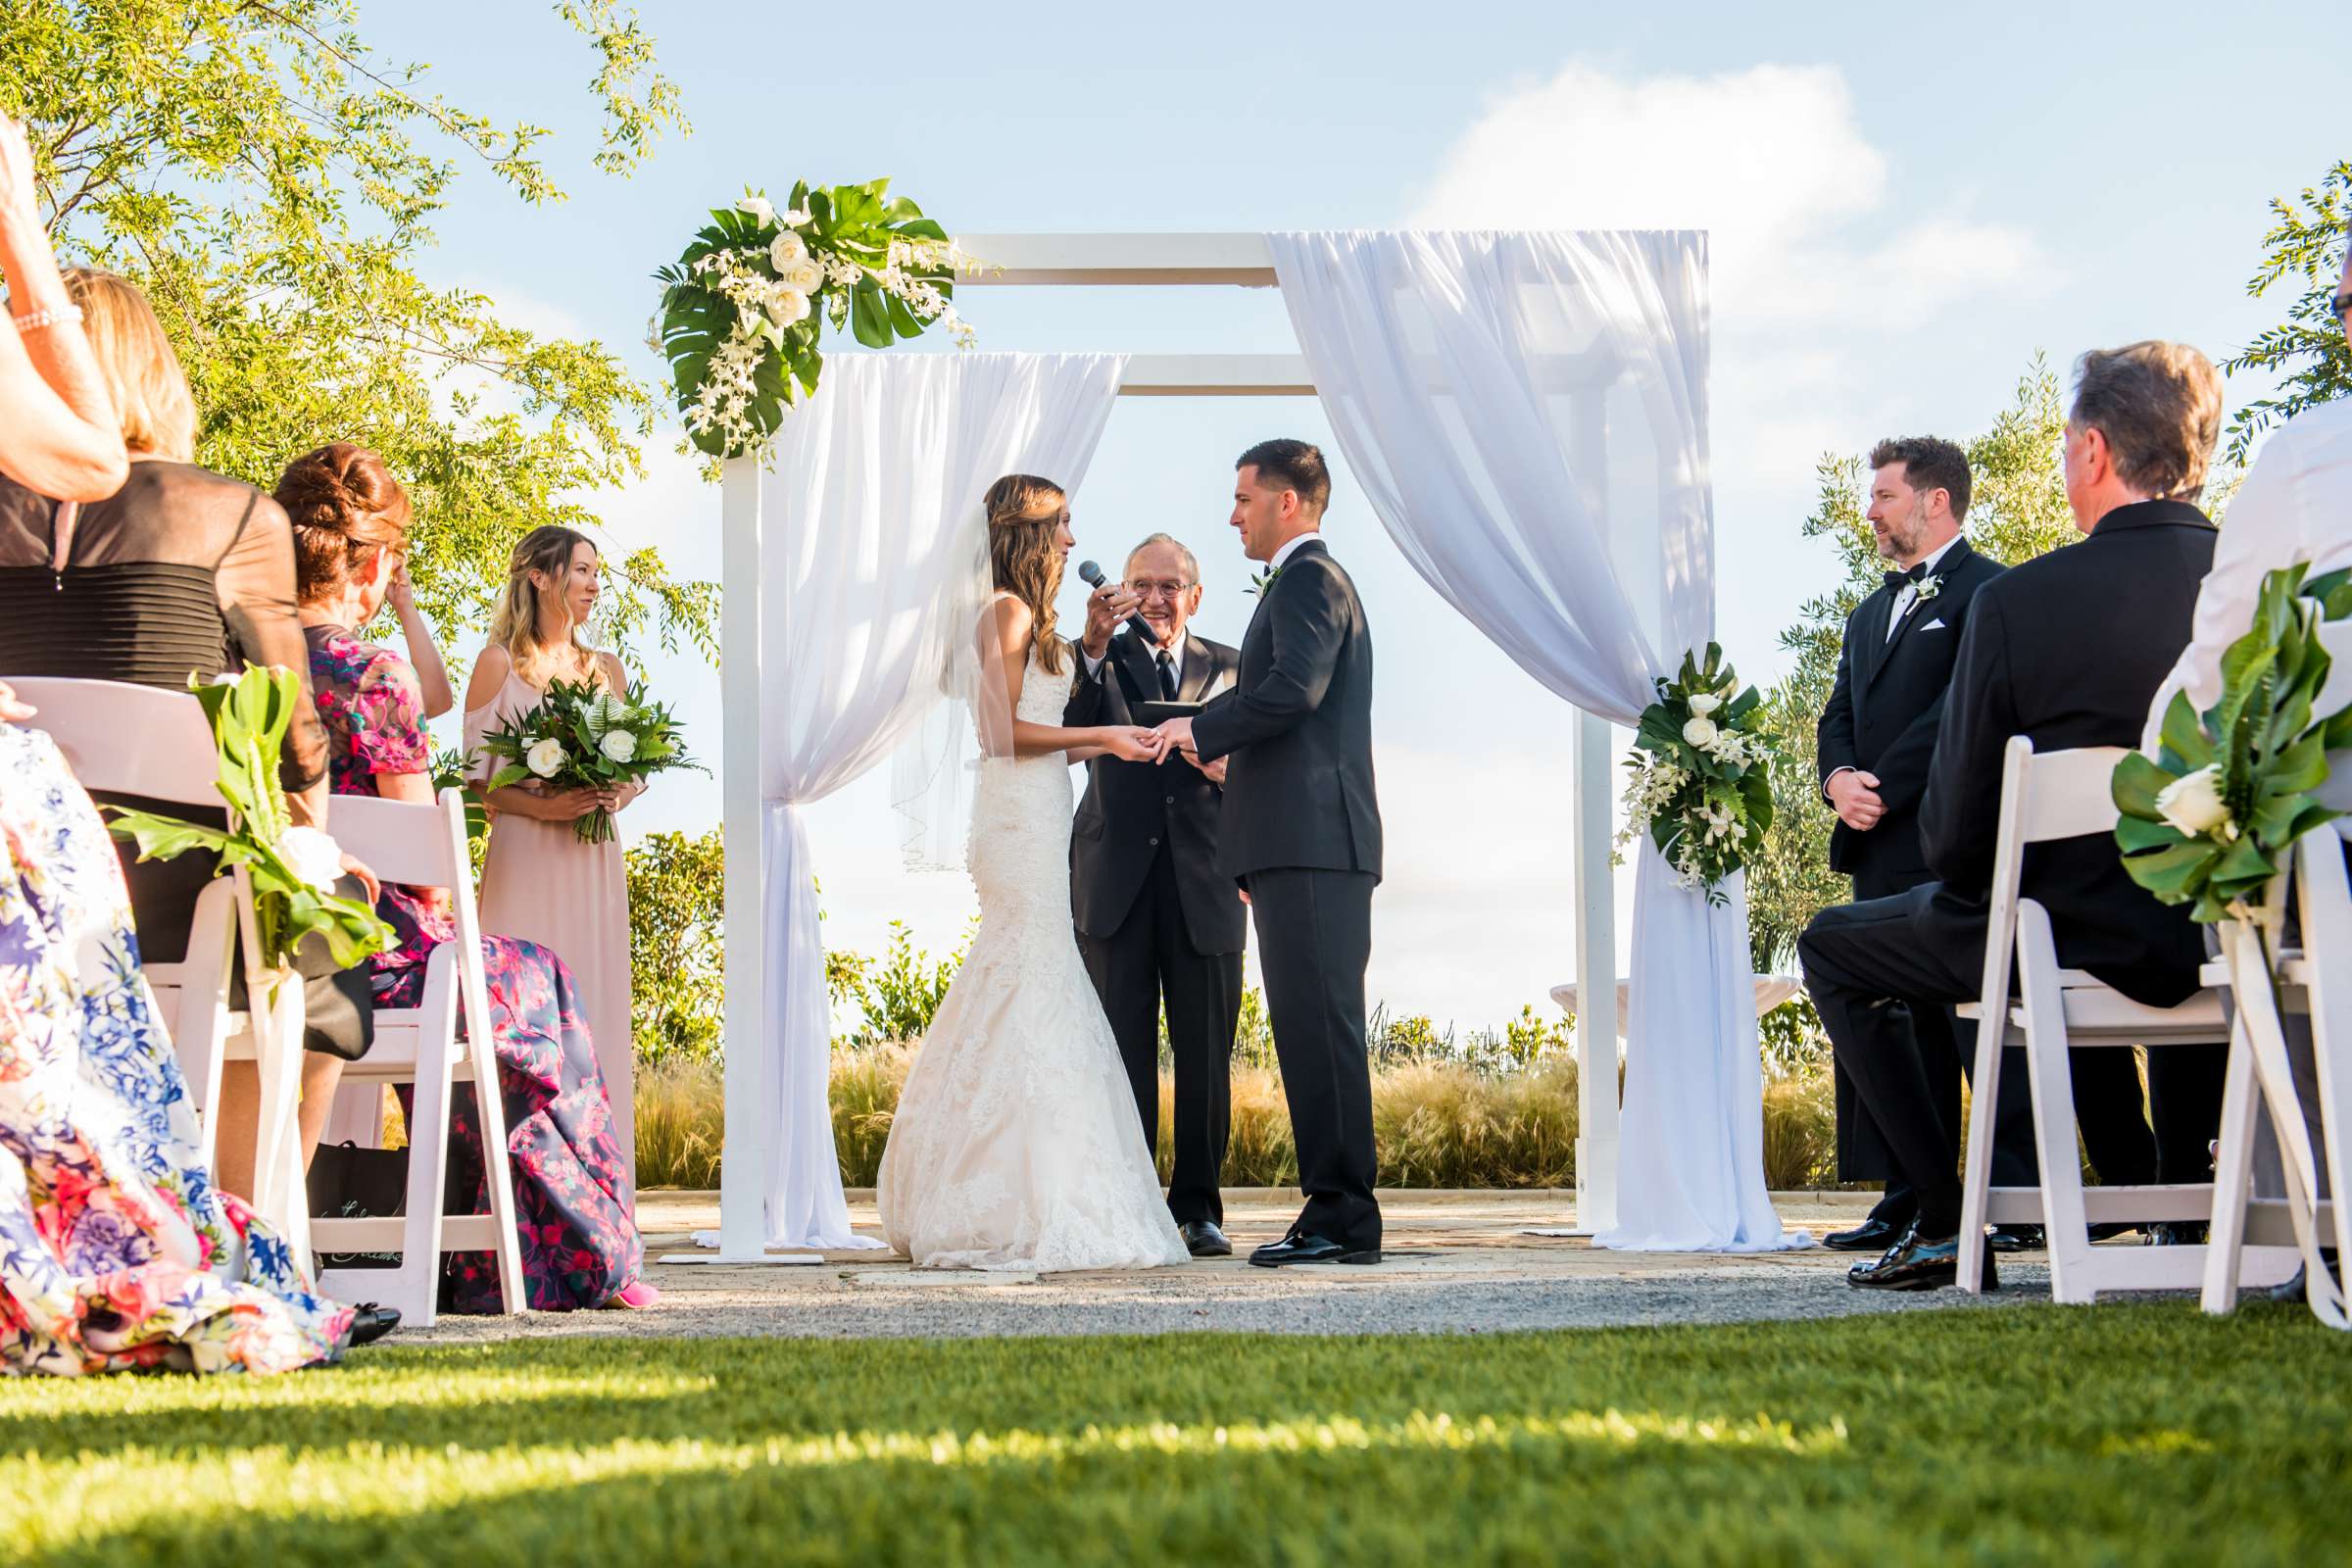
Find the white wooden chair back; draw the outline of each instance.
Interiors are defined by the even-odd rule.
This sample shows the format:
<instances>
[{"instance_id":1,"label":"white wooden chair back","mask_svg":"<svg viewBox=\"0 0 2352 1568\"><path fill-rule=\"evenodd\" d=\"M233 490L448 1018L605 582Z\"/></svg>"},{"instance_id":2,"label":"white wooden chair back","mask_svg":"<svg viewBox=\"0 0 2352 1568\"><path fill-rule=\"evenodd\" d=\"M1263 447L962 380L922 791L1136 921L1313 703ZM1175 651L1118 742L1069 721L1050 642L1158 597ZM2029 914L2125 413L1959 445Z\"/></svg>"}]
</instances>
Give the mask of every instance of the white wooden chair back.
<instances>
[{"instance_id":1,"label":"white wooden chair back","mask_svg":"<svg viewBox=\"0 0 2352 1568\"><path fill-rule=\"evenodd\" d=\"M315 1218L311 1233L322 1252L400 1251L397 1269L322 1270L320 1289L344 1299L371 1298L400 1310L407 1323L424 1327L435 1321L441 1257L447 1251L489 1251L495 1257L506 1311L527 1311L502 1095L499 1086L478 912L466 845L464 795L452 787L430 805L339 795L330 804L329 828L343 849L368 864L385 881L448 892L456 934L428 958L422 997L417 1007L375 1010L371 1050L344 1069L344 1084L380 1091L383 1084L412 1083L406 1214L378 1219ZM473 1082L492 1211L480 1216L443 1216L450 1107L454 1082L462 1078ZM466 1040L457 1033L461 1009L466 1022Z\"/></svg>"},{"instance_id":2,"label":"white wooden chair back","mask_svg":"<svg viewBox=\"0 0 2352 1568\"><path fill-rule=\"evenodd\" d=\"M144 797L179 806L220 808L217 746L195 696L121 682L51 677L10 677L10 685L38 712L27 723L52 735L85 790ZM217 1152L219 1104L223 1061L229 1054L255 1055L247 1013L227 1006L232 945L253 940L250 887L241 871L209 884L197 899L184 956L178 963L143 962L142 967L199 1113L201 1157L212 1168Z\"/></svg>"},{"instance_id":3,"label":"white wooden chair back","mask_svg":"<svg viewBox=\"0 0 2352 1568\"><path fill-rule=\"evenodd\" d=\"M2196 1220L2209 1216L2214 1196L2211 1184L2082 1189L2079 1162L2069 1052L2076 1047L2220 1043L2230 1036L2218 996L2208 988L2175 1008L2153 1007L2122 996L2084 972L2060 968L2049 914L2036 901L2021 896L2023 860L2029 845L2112 831L2120 814L2112 800L2111 776L2124 749L2109 747L2039 753L2021 735L2007 743L1980 1001L1956 1010L1980 1023L1968 1137L1958 1275L1963 1290L1979 1290L1986 1223L2041 1223L2050 1249L2053 1296L2061 1301L2089 1302L2102 1291L2192 1286L2203 1272L2203 1248L2090 1248L2088 1221ZM2031 1189L1991 1189L1992 1106L1997 1101L2003 1047L2025 1045L2041 1185Z\"/></svg>"}]
</instances>

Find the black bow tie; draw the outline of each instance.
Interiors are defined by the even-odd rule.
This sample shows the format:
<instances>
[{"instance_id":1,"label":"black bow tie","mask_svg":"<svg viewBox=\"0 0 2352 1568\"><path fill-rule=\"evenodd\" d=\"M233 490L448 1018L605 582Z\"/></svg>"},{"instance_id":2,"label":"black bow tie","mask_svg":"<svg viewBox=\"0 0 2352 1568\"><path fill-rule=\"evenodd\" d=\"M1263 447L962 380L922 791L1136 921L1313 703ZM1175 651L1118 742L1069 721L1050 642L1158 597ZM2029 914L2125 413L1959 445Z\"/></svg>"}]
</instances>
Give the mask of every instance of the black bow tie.
<instances>
[{"instance_id":1,"label":"black bow tie","mask_svg":"<svg viewBox=\"0 0 2352 1568\"><path fill-rule=\"evenodd\" d=\"M1886 587L1890 593L1898 593L1906 586L1917 583L1927 574L1928 563L1922 562L1904 571L1888 570L1884 575Z\"/></svg>"}]
</instances>

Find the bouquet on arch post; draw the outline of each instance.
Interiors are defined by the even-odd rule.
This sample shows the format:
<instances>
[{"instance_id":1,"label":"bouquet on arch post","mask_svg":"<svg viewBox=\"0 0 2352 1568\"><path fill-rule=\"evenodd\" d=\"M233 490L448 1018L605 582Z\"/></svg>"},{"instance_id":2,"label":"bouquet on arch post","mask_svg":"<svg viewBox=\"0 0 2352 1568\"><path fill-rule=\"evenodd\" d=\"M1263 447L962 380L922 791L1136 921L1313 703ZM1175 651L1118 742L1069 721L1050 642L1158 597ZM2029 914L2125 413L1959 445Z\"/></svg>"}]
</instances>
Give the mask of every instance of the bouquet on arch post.
<instances>
[{"instance_id":1,"label":"bouquet on arch post","mask_svg":"<svg viewBox=\"0 0 2352 1568\"><path fill-rule=\"evenodd\" d=\"M1710 906L1726 903L1720 884L1760 852L1775 813L1769 772L1778 750L1749 724L1763 704L1755 687L1743 687L1717 644L1708 644L1702 657L1688 652L1676 678L1655 680L1657 699L1639 717L1626 795L1627 821L1617 840L1619 850L1646 832L1677 873L1677 887L1704 892Z\"/></svg>"},{"instance_id":2,"label":"bouquet on arch post","mask_svg":"<svg viewBox=\"0 0 2352 1568\"><path fill-rule=\"evenodd\" d=\"M683 767L704 770L684 753L677 722L666 706L613 693L590 683L554 681L538 707L484 736L481 753L504 762L487 782L486 792L536 781L550 791L610 788L641 782L659 771ZM575 834L586 843L612 842L615 835L611 811L600 808L574 820Z\"/></svg>"}]
</instances>

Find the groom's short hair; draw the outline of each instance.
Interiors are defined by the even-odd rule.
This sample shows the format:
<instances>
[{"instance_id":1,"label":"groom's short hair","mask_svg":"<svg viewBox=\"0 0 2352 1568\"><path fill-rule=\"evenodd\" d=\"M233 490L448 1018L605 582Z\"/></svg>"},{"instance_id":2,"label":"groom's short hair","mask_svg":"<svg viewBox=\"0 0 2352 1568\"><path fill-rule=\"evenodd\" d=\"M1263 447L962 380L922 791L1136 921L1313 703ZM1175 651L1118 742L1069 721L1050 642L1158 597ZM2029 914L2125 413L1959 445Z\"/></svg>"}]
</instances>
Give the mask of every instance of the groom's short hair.
<instances>
[{"instance_id":1,"label":"groom's short hair","mask_svg":"<svg viewBox=\"0 0 2352 1568\"><path fill-rule=\"evenodd\" d=\"M1314 444L1289 438L1279 438L1258 443L1243 453L1236 463L1236 470L1255 466L1259 484L1271 489L1290 489L1296 492L1306 510L1319 515L1326 510L1331 492L1330 474L1322 453Z\"/></svg>"},{"instance_id":2,"label":"groom's short hair","mask_svg":"<svg viewBox=\"0 0 2352 1568\"><path fill-rule=\"evenodd\" d=\"M1869 463L1872 470L1897 463L1903 464L1905 484L1920 492L1940 488L1946 490L1953 519L1963 520L1972 495L1972 473L1964 451L1953 442L1934 437L1909 437L1881 440L1870 453Z\"/></svg>"}]
</instances>

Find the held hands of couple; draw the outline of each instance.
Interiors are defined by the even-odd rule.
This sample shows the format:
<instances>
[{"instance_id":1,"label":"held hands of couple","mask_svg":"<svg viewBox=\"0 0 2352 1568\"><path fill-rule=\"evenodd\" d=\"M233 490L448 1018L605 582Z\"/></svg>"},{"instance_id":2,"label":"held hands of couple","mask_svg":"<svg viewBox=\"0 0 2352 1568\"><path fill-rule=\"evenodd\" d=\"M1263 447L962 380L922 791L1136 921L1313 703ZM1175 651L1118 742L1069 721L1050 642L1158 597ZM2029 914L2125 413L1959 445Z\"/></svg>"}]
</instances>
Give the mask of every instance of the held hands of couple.
<instances>
[{"instance_id":1,"label":"held hands of couple","mask_svg":"<svg viewBox=\"0 0 2352 1568\"><path fill-rule=\"evenodd\" d=\"M1825 786L1825 792L1838 816L1847 826L1856 831L1868 831L1876 826L1886 812L1884 802L1875 790L1881 780L1874 774L1857 768L1846 768L1834 775Z\"/></svg>"},{"instance_id":2,"label":"held hands of couple","mask_svg":"<svg viewBox=\"0 0 2352 1568\"><path fill-rule=\"evenodd\" d=\"M1199 755L1193 734L1193 721L1189 716L1165 720L1156 731L1164 746L1160 760L1163 763L1168 756L1181 755L1186 762L1198 769L1213 783L1222 786L1226 780L1227 760L1220 759L1212 762L1203 762Z\"/></svg>"}]
</instances>

